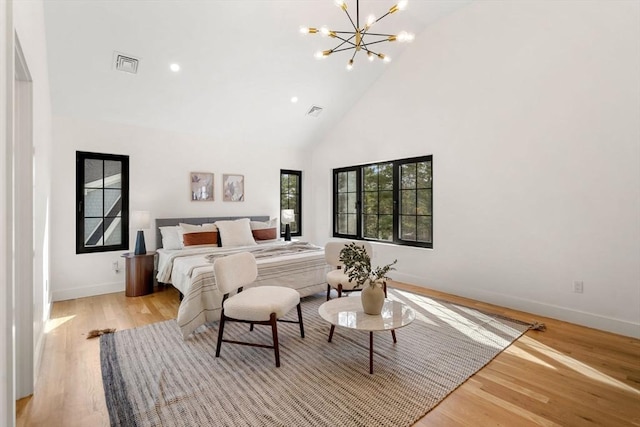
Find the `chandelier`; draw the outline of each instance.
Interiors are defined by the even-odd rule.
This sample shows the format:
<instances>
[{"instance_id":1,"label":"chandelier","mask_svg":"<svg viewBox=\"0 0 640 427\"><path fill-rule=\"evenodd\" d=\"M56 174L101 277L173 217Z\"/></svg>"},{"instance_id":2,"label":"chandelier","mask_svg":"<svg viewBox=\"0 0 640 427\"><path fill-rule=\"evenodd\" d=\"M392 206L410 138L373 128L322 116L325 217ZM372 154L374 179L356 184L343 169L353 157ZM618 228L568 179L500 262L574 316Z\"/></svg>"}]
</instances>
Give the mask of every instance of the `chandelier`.
<instances>
[{"instance_id":1,"label":"chandelier","mask_svg":"<svg viewBox=\"0 0 640 427\"><path fill-rule=\"evenodd\" d=\"M334 3L344 11L348 18L352 28L348 31L341 31L331 30L324 26L320 28L306 27L301 27L300 30L302 34L319 34L340 40L338 45L332 49L316 52L315 57L319 59L325 58L332 54L337 52L353 50L353 53L347 64L347 70L352 70L355 56L361 51L366 52L369 61L373 61L376 57L386 62L390 62L391 58L371 47L384 42L409 42L414 39L414 35L401 30L398 34L387 34L377 33L370 31L375 24L387 16L401 10L405 10L408 0L402 0L397 4L392 7L383 15L377 18L373 15L369 15L364 25L360 27L360 19L359 0L356 0L356 18L355 23L347 8L347 3L343 0L334 0Z\"/></svg>"}]
</instances>

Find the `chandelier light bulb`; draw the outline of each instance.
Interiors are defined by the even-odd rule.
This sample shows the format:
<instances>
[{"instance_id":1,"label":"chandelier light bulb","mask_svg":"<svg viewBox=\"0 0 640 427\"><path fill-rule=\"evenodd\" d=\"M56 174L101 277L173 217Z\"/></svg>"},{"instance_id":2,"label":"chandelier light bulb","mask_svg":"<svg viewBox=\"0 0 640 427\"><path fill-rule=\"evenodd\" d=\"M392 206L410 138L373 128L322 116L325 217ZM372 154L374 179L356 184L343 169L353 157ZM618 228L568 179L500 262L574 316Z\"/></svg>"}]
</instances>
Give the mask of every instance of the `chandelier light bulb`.
<instances>
[{"instance_id":1,"label":"chandelier light bulb","mask_svg":"<svg viewBox=\"0 0 640 427\"><path fill-rule=\"evenodd\" d=\"M180 69L180 65L176 63L172 63L171 65L170 63L170 70L174 72L178 72Z\"/></svg>"},{"instance_id":2,"label":"chandelier light bulb","mask_svg":"<svg viewBox=\"0 0 640 427\"><path fill-rule=\"evenodd\" d=\"M367 52L367 55L369 62L373 62L374 58L375 60L375 55L370 52L371 51Z\"/></svg>"},{"instance_id":3,"label":"chandelier light bulb","mask_svg":"<svg viewBox=\"0 0 640 427\"><path fill-rule=\"evenodd\" d=\"M353 59L350 59L346 67L347 70L350 71L353 69Z\"/></svg>"},{"instance_id":4,"label":"chandelier light bulb","mask_svg":"<svg viewBox=\"0 0 640 427\"><path fill-rule=\"evenodd\" d=\"M325 36L329 35L330 31L329 30L326 26L322 26L320 29L321 34L324 36Z\"/></svg>"},{"instance_id":5,"label":"chandelier light bulb","mask_svg":"<svg viewBox=\"0 0 640 427\"><path fill-rule=\"evenodd\" d=\"M334 0L335 5L339 7L344 10L348 9L347 8L347 6L344 0Z\"/></svg>"},{"instance_id":6,"label":"chandelier light bulb","mask_svg":"<svg viewBox=\"0 0 640 427\"><path fill-rule=\"evenodd\" d=\"M397 36L397 40L400 42L410 42L414 40L415 36L412 34L405 31L401 31Z\"/></svg>"},{"instance_id":7,"label":"chandelier light bulb","mask_svg":"<svg viewBox=\"0 0 640 427\"><path fill-rule=\"evenodd\" d=\"M309 33L309 28L307 27L301 26L299 30L301 32L299 33L305 34Z\"/></svg>"},{"instance_id":8,"label":"chandelier light bulb","mask_svg":"<svg viewBox=\"0 0 640 427\"><path fill-rule=\"evenodd\" d=\"M400 0L397 6L399 10L405 10L407 6L408 2L408 0Z\"/></svg>"},{"instance_id":9,"label":"chandelier light bulb","mask_svg":"<svg viewBox=\"0 0 640 427\"><path fill-rule=\"evenodd\" d=\"M314 56L316 59L320 59L324 58L324 56L322 52L323 51L318 51L316 52L315 52Z\"/></svg>"},{"instance_id":10,"label":"chandelier light bulb","mask_svg":"<svg viewBox=\"0 0 640 427\"><path fill-rule=\"evenodd\" d=\"M376 19L375 15L371 14L372 15L369 15L367 19L366 26L367 29L373 25L376 21Z\"/></svg>"}]
</instances>

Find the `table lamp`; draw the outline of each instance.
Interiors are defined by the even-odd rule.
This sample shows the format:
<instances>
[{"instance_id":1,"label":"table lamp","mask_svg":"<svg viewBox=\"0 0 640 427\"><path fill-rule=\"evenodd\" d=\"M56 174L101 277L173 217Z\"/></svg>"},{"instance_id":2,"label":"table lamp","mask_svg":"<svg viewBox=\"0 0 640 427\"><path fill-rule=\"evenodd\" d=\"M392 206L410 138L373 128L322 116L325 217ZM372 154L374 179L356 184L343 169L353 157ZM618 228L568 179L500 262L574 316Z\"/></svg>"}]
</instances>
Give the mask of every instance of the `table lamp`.
<instances>
[{"instance_id":1,"label":"table lamp","mask_svg":"<svg viewBox=\"0 0 640 427\"><path fill-rule=\"evenodd\" d=\"M135 250L134 255L141 255L146 254L146 249L143 229L150 229L150 212L146 211L133 211L131 218L131 227L137 230Z\"/></svg>"},{"instance_id":2,"label":"table lamp","mask_svg":"<svg viewBox=\"0 0 640 427\"><path fill-rule=\"evenodd\" d=\"M285 225L285 234L284 241L291 241L291 237L290 224L295 221L295 211L292 209L283 209L281 212L281 223Z\"/></svg>"}]
</instances>

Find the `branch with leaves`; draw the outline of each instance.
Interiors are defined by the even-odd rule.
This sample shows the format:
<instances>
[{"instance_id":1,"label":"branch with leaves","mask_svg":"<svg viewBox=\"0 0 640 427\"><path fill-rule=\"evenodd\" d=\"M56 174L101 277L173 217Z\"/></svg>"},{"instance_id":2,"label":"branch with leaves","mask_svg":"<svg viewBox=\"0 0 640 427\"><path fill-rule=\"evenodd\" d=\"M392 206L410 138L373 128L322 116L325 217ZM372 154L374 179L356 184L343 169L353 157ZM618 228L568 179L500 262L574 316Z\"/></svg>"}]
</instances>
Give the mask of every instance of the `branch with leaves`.
<instances>
[{"instance_id":1,"label":"branch with leaves","mask_svg":"<svg viewBox=\"0 0 640 427\"><path fill-rule=\"evenodd\" d=\"M356 282L356 288L365 284L368 279L370 286L374 286L379 282L389 279L387 275L389 271L396 270L393 266L397 263L397 259L391 263L384 266L379 266L372 270L371 260L364 246L353 242L345 246L341 251L339 259L344 266L344 271L348 276L350 281Z\"/></svg>"}]
</instances>

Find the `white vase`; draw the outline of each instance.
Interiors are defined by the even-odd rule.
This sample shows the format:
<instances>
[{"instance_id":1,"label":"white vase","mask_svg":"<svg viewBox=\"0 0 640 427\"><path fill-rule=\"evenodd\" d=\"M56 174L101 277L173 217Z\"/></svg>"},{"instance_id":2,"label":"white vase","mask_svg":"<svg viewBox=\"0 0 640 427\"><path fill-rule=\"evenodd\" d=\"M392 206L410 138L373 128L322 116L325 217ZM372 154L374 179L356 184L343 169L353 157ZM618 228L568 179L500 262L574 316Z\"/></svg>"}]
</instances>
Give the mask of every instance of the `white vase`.
<instances>
[{"instance_id":1,"label":"white vase","mask_svg":"<svg viewBox=\"0 0 640 427\"><path fill-rule=\"evenodd\" d=\"M361 293L361 300L364 312L371 315L380 315L382 308L384 304L385 297L384 292L380 284L374 284L372 287L369 282L366 282Z\"/></svg>"}]
</instances>

